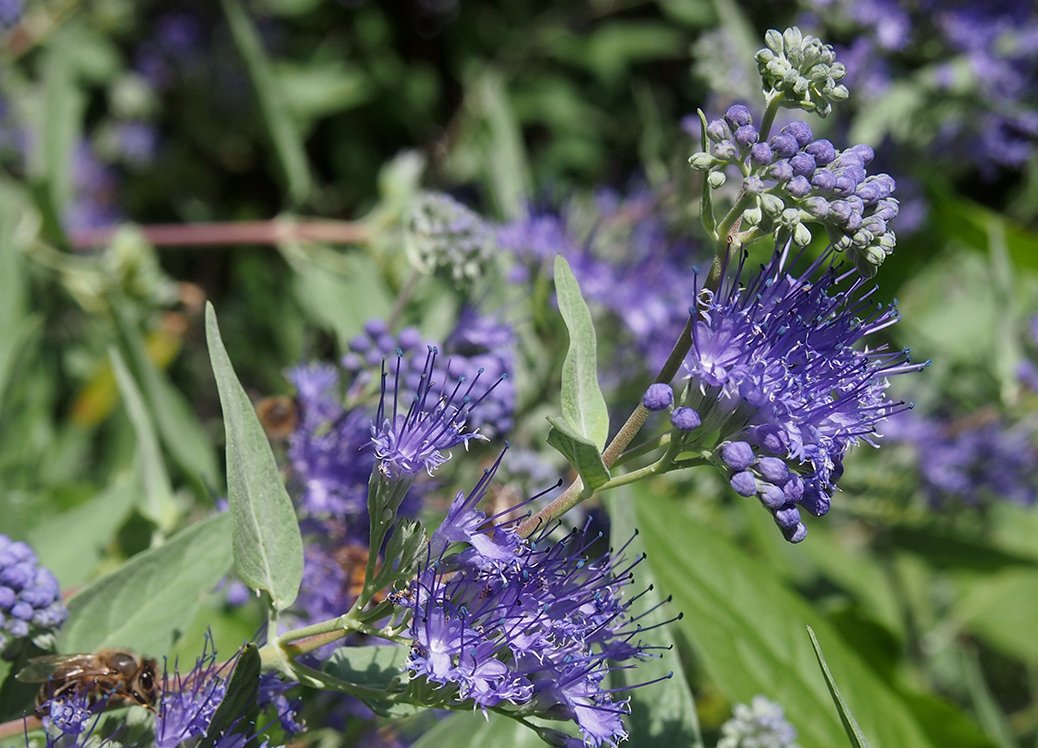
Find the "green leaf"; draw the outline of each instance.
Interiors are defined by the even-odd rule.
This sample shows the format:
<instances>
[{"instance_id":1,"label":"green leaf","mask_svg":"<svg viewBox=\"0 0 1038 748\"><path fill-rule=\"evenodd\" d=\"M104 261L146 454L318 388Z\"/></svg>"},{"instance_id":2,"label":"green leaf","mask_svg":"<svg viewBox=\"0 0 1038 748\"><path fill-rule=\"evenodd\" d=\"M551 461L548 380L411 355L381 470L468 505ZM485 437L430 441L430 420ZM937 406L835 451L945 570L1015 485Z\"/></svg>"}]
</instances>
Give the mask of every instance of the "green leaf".
<instances>
[{"instance_id":1,"label":"green leaf","mask_svg":"<svg viewBox=\"0 0 1038 748\"><path fill-rule=\"evenodd\" d=\"M60 215L71 198L74 182L70 176L75 148L80 134L86 98L78 83L75 70L74 45L67 44L71 30L62 30L47 44L43 63L42 104L39 110L38 137L32 139L36 146L32 153L32 170L38 179L46 188L46 199L49 203L48 210Z\"/></svg>"},{"instance_id":2,"label":"green leaf","mask_svg":"<svg viewBox=\"0 0 1038 748\"><path fill-rule=\"evenodd\" d=\"M634 486L639 525L652 552L647 560L662 589L674 596L674 606L686 615L675 626L694 649L697 660L729 701L746 703L760 693L780 703L798 730L798 743L805 748L828 748L845 743L844 729L831 707L831 700L803 627L810 624L825 644L828 662L841 674L842 691L863 727L879 745L924 747L933 745L913 715L883 681L846 645L814 607L788 588L769 566L756 560L700 519L685 513L680 504L658 493L658 481Z\"/></svg>"},{"instance_id":3,"label":"green leaf","mask_svg":"<svg viewBox=\"0 0 1038 748\"><path fill-rule=\"evenodd\" d=\"M142 653L159 654L168 650L174 638L192 619L201 600L225 575L230 567L232 559L228 538L230 516L221 514L186 528L162 545L131 558L118 568L77 593L68 603L69 615L59 634L59 652L90 652L102 647L129 647Z\"/></svg>"},{"instance_id":4,"label":"green leaf","mask_svg":"<svg viewBox=\"0 0 1038 748\"><path fill-rule=\"evenodd\" d=\"M659 658L640 662L633 671L619 670L613 672L614 687L672 676L668 680L631 691L631 714L627 719L629 738L625 744L633 748L653 748L657 746L682 746L686 748L702 748L703 744L691 688L682 669L670 624L652 630L652 643L662 648L672 648ZM640 536L634 537L636 512L633 497L629 491L621 489L619 493L611 493L605 498L611 525L610 545L614 548L621 548L630 541L625 554L631 559L645 552L645 544ZM660 603L666 591L657 587L643 594L629 611L632 616L641 615ZM640 627L657 626L677 613L673 606L663 605L637 622ZM637 591L654 587L655 579L648 564L643 562L634 568Z\"/></svg>"},{"instance_id":5,"label":"green leaf","mask_svg":"<svg viewBox=\"0 0 1038 748\"><path fill-rule=\"evenodd\" d=\"M130 470L121 473L98 495L72 509L50 516L30 530L28 539L44 565L52 571L64 589L79 585L90 577L103 555L104 547L132 509L140 490L136 477Z\"/></svg>"},{"instance_id":6,"label":"green leaf","mask_svg":"<svg viewBox=\"0 0 1038 748\"><path fill-rule=\"evenodd\" d=\"M371 256L362 252L334 252L324 247L310 245L304 251L299 246L281 246L283 254L296 272L292 280L293 293L304 311L316 324L334 333L341 349L346 351L349 341L362 331L364 323L370 319L388 317L393 306L392 296Z\"/></svg>"},{"instance_id":7,"label":"green leaf","mask_svg":"<svg viewBox=\"0 0 1038 748\"><path fill-rule=\"evenodd\" d=\"M824 677L830 694L839 714L843 726L851 745L855 748L869 748L869 743L839 691L822 651L814 631L809 624L807 629L818 663Z\"/></svg>"},{"instance_id":8,"label":"green leaf","mask_svg":"<svg viewBox=\"0 0 1038 748\"><path fill-rule=\"evenodd\" d=\"M143 489L139 506L142 515L153 522L164 532L168 532L176 523L179 513L152 421L141 394L120 353L112 348L109 355L122 398L134 430L137 442L137 463Z\"/></svg>"},{"instance_id":9,"label":"green leaf","mask_svg":"<svg viewBox=\"0 0 1038 748\"><path fill-rule=\"evenodd\" d=\"M561 256L556 256L554 267L555 284L559 307L569 334L569 347L563 364L561 398L563 415L572 426L576 428L578 434L602 449L608 436L609 426L608 410L597 380L597 347L595 331L590 312L568 262Z\"/></svg>"},{"instance_id":10,"label":"green leaf","mask_svg":"<svg viewBox=\"0 0 1038 748\"><path fill-rule=\"evenodd\" d=\"M214 714L199 748L212 748L221 737L231 732L239 732L244 734L245 730L253 726L258 708L257 701L260 680L261 658L255 645L247 642L238 657L224 696Z\"/></svg>"},{"instance_id":11,"label":"green leaf","mask_svg":"<svg viewBox=\"0 0 1038 748\"><path fill-rule=\"evenodd\" d=\"M545 748L545 742L532 730L509 718L491 712L486 716L477 713L469 714L455 714L443 720L425 733L413 744L411 748L440 748L445 745L454 748L478 748L506 746L510 748Z\"/></svg>"},{"instance_id":12,"label":"green leaf","mask_svg":"<svg viewBox=\"0 0 1038 748\"><path fill-rule=\"evenodd\" d=\"M181 468L194 477L212 484L218 483L221 477L214 454L213 446L207 432L192 411L183 393L178 390L164 373L158 369L149 357L143 340L138 329L127 320L123 310L117 309L114 315L128 364L154 417L159 436L171 456Z\"/></svg>"},{"instance_id":13,"label":"green leaf","mask_svg":"<svg viewBox=\"0 0 1038 748\"><path fill-rule=\"evenodd\" d=\"M585 487L593 490L610 480L610 472L603 462L599 448L588 440L577 433L577 429L565 418L547 417L551 425L546 442L564 455L581 477Z\"/></svg>"},{"instance_id":14,"label":"green leaf","mask_svg":"<svg viewBox=\"0 0 1038 748\"><path fill-rule=\"evenodd\" d=\"M406 667L408 648L403 646L390 644L383 646L344 646L336 650L324 665L323 672L341 682L364 689L368 689L386 694L401 690L409 679Z\"/></svg>"},{"instance_id":15,"label":"green leaf","mask_svg":"<svg viewBox=\"0 0 1038 748\"><path fill-rule=\"evenodd\" d=\"M957 581L959 593L952 608L951 619L960 626L1012 658L1038 665L1038 637L1034 636L1034 621L1038 620L1038 571L1031 569L1010 569L1000 572L964 576Z\"/></svg>"},{"instance_id":16,"label":"green leaf","mask_svg":"<svg viewBox=\"0 0 1038 748\"><path fill-rule=\"evenodd\" d=\"M269 593L275 609L284 610L295 600L302 577L303 555L301 535L293 506L285 488L269 443L250 400L237 378L221 338L215 312L211 304L206 305L206 331L211 362L218 387L225 425L228 486L235 568L246 584Z\"/></svg>"},{"instance_id":17,"label":"green leaf","mask_svg":"<svg viewBox=\"0 0 1038 748\"><path fill-rule=\"evenodd\" d=\"M255 90L263 117L280 164L290 202L296 206L303 203L312 190L312 178L306 158L305 148L297 126L292 117L289 99L282 89L281 82L274 73L264 50L259 36L238 0L221 0L235 43L245 63Z\"/></svg>"}]
</instances>

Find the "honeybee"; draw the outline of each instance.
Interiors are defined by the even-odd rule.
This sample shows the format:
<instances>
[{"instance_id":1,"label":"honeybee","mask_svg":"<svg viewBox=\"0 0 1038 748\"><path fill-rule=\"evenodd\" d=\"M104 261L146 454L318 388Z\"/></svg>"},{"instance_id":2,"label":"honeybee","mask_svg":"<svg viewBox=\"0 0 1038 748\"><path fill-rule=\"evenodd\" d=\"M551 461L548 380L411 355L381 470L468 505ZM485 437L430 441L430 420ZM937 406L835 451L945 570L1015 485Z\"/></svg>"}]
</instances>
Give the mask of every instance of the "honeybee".
<instances>
[{"instance_id":1,"label":"honeybee","mask_svg":"<svg viewBox=\"0 0 1038 748\"><path fill-rule=\"evenodd\" d=\"M102 649L94 653L86 654L51 655L32 658L16 676L20 682L43 683L36 698L36 712L43 717L48 712L45 703L64 694L85 693L91 702L105 700L106 706L140 705L152 710L157 702L160 690L157 674L157 662L153 659L140 657L126 650L114 649Z\"/></svg>"},{"instance_id":2,"label":"honeybee","mask_svg":"<svg viewBox=\"0 0 1038 748\"><path fill-rule=\"evenodd\" d=\"M260 422L269 438L278 441L287 439L295 430L298 423L298 408L294 400L287 396L273 396L264 398L257 403L255 407Z\"/></svg>"}]
</instances>

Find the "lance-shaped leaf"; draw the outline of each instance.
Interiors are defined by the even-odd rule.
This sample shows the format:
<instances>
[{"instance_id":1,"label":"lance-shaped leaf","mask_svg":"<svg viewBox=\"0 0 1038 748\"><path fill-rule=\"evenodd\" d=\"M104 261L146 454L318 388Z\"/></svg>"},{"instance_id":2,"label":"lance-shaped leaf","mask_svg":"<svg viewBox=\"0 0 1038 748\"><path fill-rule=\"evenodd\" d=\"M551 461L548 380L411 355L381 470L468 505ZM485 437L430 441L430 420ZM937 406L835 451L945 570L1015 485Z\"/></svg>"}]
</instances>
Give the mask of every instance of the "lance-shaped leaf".
<instances>
[{"instance_id":1,"label":"lance-shaped leaf","mask_svg":"<svg viewBox=\"0 0 1038 748\"><path fill-rule=\"evenodd\" d=\"M830 694L840 716L841 722L852 746L856 748L869 748L869 743L842 696L837 686L822 652L820 645L814 631L811 626L807 626L809 637Z\"/></svg>"},{"instance_id":2,"label":"lance-shaped leaf","mask_svg":"<svg viewBox=\"0 0 1038 748\"><path fill-rule=\"evenodd\" d=\"M570 464L579 474L585 487L593 490L610 480L610 473L603 461L598 447L589 440L578 434L574 426L565 418L548 417L551 428L546 439L548 443L566 457Z\"/></svg>"},{"instance_id":3,"label":"lance-shaped leaf","mask_svg":"<svg viewBox=\"0 0 1038 748\"><path fill-rule=\"evenodd\" d=\"M569 334L569 347L563 364L561 388L561 402L563 415L577 431L577 435L591 442L600 450L604 447L609 429L609 419L606 403L598 384L597 373L597 348L595 331L589 309L582 295L577 281L567 261L562 256L555 256L554 275L559 308Z\"/></svg>"},{"instance_id":4,"label":"lance-shaped leaf","mask_svg":"<svg viewBox=\"0 0 1038 748\"><path fill-rule=\"evenodd\" d=\"M220 738L233 732L244 733L253 726L258 711L257 700L259 692L261 665L261 659L255 644L247 643L243 648L235 663L234 670L227 687L224 697L214 713L205 736L198 748L212 748L220 742Z\"/></svg>"},{"instance_id":5,"label":"lance-shaped leaf","mask_svg":"<svg viewBox=\"0 0 1038 748\"><path fill-rule=\"evenodd\" d=\"M303 550L300 532L292 503L286 491L269 443L249 398L237 378L222 341L213 307L207 303L206 328L210 358L217 384L225 423L228 484L235 568L245 584L268 593L276 610L284 610L295 600L301 580L303 567Z\"/></svg>"}]
</instances>

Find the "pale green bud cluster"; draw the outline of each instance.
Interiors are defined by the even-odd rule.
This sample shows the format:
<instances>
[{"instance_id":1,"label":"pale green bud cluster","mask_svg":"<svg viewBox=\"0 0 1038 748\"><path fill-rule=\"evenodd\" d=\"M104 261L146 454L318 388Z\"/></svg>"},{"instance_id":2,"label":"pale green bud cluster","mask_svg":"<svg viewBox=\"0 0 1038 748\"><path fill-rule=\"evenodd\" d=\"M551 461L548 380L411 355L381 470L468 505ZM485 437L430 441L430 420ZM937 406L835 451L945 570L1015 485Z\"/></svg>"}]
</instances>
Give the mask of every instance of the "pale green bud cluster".
<instances>
[{"instance_id":1,"label":"pale green bud cluster","mask_svg":"<svg viewBox=\"0 0 1038 748\"><path fill-rule=\"evenodd\" d=\"M410 259L420 271L446 278L459 288L469 286L483 275L492 258L496 244L494 235L479 215L446 194L426 192L418 195L411 210L406 227L406 245Z\"/></svg>"},{"instance_id":2,"label":"pale green bud cluster","mask_svg":"<svg viewBox=\"0 0 1038 748\"><path fill-rule=\"evenodd\" d=\"M836 61L836 56L832 46L811 35L805 35L796 27L790 27L781 33L773 29L768 31L765 36L766 47L758 51L755 56L765 92L771 95L781 95L783 106L814 112L821 117L828 116L832 103L847 100L849 93L847 87L839 82L847 75L844 65Z\"/></svg>"}]
</instances>

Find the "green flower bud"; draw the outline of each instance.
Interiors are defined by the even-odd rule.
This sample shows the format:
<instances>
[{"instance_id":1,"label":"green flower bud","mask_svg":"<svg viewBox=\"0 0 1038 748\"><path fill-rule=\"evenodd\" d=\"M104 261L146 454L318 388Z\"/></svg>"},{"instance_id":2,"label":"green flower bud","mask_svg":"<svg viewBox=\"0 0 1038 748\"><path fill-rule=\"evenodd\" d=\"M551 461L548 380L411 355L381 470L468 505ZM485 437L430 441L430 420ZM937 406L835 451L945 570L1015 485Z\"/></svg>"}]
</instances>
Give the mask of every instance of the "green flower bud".
<instances>
[{"instance_id":1,"label":"green flower bud","mask_svg":"<svg viewBox=\"0 0 1038 748\"><path fill-rule=\"evenodd\" d=\"M798 223L794 229L793 236L793 240L796 245L802 247L806 246L812 241L812 235L810 230L802 223Z\"/></svg>"},{"instance_id":2,"label":"green flower bud","mask_svg":"<svg viewBox=\"0 0 1038 748\"><path fill-rule=\"evenodd\" d=\"M745 210L742 215L743 222L750 226L755 226L759 225L763 217L761 209L758 207L752 207Z\"/></svg>"},{"instance_id":3,"label":"green flower bud","mask_svg":"<svg viewBox=\"0 0 1038 748\"><path fill-rule=\"evenodd\" d=\"M708 153L704 152L698 152L689 157L689 163L694 170L705 171L720 163L715 157Z\"/></svg>"},{"instance_id":4,"label":"green flower bud","mask_svg":"<svg viewBox=\"0 0 1038 748\"><path fill-rule=\"evenodd\" d=\"M726 175L720 171L711 171L707 177L707 184L713 189L718 189L726 183Z\"/></svg>"},{"instance_id":5,"label":"green flower bud","mask_svg":"<svg viewBox=\"0 0 1038 748\"><path fill-rule=\"evenodd\" d=\"M845 100L849 96L845 86L836 84L846 76L846 67L837 62L832 47L813 36L805 35L796 27L789 27L781 34L775 30L769 30L764 37L767 47L754 54L765 91L773 95L778 93L782 105L788 108L797 108L815 112L824 118L831 110L831 103Z\"/></svg>"},{"instance_id":6,"label":"green flower bud","mask_svg":"<svg viewBox=\"0 0 1038 748\"><path fill-rule=\"evenodd\" d=\"M422 193L416 198L407 222L405 239L409 257L417 268L424 272L448 278L459 288L466 286L482 276L494 253L495 243L493 234L479 215L447 195L439 193Z\"/></svg>"},{"instance_id":7,"label":"green flower bud","mask_svg":"<svg viewBox=\"0 0 1038 748\"><path fill-rule=\"evenodd\" d=\"M771 193L760 195L759 203L764 212L773 216L780 214L783 210L785 206L782 199Z\"/></svg>"}]
</instances>

